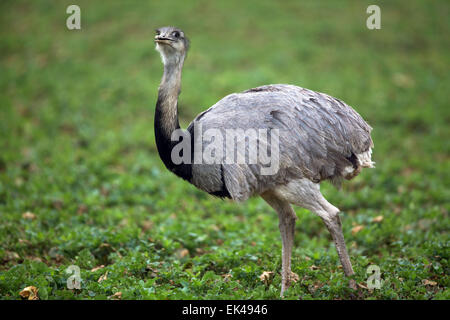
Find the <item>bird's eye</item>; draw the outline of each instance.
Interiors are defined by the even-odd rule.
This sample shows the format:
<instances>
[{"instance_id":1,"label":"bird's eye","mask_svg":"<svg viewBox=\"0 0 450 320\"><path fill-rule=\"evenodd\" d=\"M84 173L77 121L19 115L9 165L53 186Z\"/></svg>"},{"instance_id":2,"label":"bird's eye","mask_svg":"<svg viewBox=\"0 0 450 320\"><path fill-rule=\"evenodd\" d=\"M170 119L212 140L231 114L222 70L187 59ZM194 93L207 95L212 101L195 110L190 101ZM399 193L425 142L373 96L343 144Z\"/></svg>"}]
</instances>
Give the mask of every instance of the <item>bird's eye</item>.
<instances>
[{"instance_id":1,"label":"bird's eye","mask_svg":"<svg viewBox=\"0 0 450 320\"><path fill-rule=\"evenodd\" d=\"M172 34L175 38L179 38L180 37L180 33L178 31L174 31Z\"/></svg>"}]
</instances>

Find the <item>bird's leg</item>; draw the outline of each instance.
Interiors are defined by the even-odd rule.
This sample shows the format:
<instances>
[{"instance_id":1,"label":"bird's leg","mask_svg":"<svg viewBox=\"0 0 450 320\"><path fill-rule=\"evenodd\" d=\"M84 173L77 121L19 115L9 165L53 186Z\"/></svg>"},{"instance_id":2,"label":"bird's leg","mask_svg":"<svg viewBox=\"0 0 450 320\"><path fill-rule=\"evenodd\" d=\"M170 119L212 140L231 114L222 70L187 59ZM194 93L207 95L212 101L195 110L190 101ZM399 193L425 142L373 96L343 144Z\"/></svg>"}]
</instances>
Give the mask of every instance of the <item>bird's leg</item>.
<instances>
[{"instance_id":1,"label":"bird's leg","mask_svg":"<svg viewBox=\"0 0 450 320\"><path fill-rule=\"evenodd\" d=\"M290 204L275 197L271 194L266 193L262 195L263 199L271 206L273 207L278 214L279 218L279 225L282 241L282 283L280 296L283 297L284 292L290 285L292 281L297 281L299 276L291 272L291 256L293 245L295 228L295 224L297 217Z\"/></svg>"},{"instance_id":2,"label":"bird's leg","mask_svg":"<svg viewBox=\"0 0 450 320\"><path fill-rule=\"evenodd\" d=\"M328 219L324 218L323 220L331 235L335 244L337 252L344 270L345 276L350 276L354 274L354 273L348 253L346 247L339 215L336 215Z\"/></svg>"},{"instance_id":3,"label":"bird's leg","mask_svg":"<svg viewBox=\"0 0 450 320\"><path fill-rule=\"evenodd\" d=\"M354 273L350 259L347 250L342 230L342 227L339 215L338 214L338 209L337 212L333 212L332 214L325 215L321 217L330 233L335 244L337 252L345 274L348 277L353 275ZM351 278L349 285L351 289L356 289L356 285L355 281Z\"/></svg>"},{"instance_id":4,"label":"bird's leg","mask_svg":"<svg viewBox=\"0 0 450 320\"><path fill-rule=\"evenodd\" d=\"M282 277L281 298L284 292L290 285L295 276L291 271L291 257L293 245L294 236L295 228L295 223L296 219L289 214L282 213L278 212L279 216L279 227L282 239Z\"/></svg>"}]
</instances>

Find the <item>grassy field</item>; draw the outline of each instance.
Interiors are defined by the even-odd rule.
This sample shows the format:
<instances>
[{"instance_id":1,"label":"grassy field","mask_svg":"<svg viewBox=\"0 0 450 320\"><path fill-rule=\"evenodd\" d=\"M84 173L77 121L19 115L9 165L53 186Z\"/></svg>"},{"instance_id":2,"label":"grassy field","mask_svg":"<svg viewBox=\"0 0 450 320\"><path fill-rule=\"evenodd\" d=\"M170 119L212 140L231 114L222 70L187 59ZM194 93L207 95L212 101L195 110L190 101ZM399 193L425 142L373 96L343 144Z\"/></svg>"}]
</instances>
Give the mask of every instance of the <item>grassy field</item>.
<instances>
[{"instance_id":1,"label":"grassy field","mask_svg":"<svg viewBox=\"0 0 450 320\"><path fill-rule=\"evenodd\" d=\"M449 299L450 120L449 99L450 2L446 1L375 1L381 7L382 30L366 29L366 7L374 1L225 1L2 1L0 5L0 91L0 299L20 299L19 291L28 286L36 286L40 299L118 299L191 299L278 299L280 287L281 247L277 216L260 198L237 204L208 196L166 171L156 152L153 130L153 116L162 65L153 43L154 28L170 24L182 28L191 39L191 48L185 65L179 107L182 126L186 126L194 116L228 94L267 83L290 83L339 97L357 110L373 127L375 169L367 169L339 190L324 182L321 187L328 200L342 210L343 228L359 286L355 293L348 288L330 235L318 217L299 207L292 267L301 279L284 294L289 299ZM75 2L81 7L81 31L69 31L66 27L66 6ZM367 266L379 265L382 280L381 289L366 289ZM81 290L67 289L68 266L77 265L81 272ZM265 270L275 274L266 284L259 277Z\"/></svg>"}]
</instances>

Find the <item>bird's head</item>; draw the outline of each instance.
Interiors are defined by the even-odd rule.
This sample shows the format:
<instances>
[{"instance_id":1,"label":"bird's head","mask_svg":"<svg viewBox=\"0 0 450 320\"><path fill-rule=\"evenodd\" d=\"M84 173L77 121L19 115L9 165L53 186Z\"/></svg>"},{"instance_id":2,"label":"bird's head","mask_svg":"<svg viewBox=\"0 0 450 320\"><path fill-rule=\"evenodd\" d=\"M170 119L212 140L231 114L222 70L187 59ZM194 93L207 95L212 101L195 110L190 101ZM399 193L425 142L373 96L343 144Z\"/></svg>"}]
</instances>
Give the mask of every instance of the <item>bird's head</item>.
<instances>
[{"instance_id":1,"label":"bird's head","mask_svg":"<svg viewBox=\"0 0 450 320\"><path fill-rule=\"evenodd\" d=\"M178 64L183 62L189 47L189 41L182 30L174 27L164 27L156 29L155 41L156 45L156 50L160 52L164 65L173 64Z\"/></svg>"}]
</instances>

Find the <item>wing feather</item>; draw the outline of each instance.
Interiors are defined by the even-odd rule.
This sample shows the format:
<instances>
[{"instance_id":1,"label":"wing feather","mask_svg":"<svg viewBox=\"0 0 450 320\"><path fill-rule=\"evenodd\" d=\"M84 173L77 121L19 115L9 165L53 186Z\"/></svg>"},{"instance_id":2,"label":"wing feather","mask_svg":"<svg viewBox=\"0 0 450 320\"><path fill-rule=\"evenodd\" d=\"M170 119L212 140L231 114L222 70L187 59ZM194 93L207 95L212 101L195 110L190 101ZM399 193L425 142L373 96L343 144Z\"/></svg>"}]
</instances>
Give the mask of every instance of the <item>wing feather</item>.
<instances>
[{"instance_id":1,"label":"wing feather","mask_svg":"<svg viewBox=\"0 0 450 320\"><path fill-rule=\"evenodd\" d=\"M307 178L315 182L327 179L338 180L344 175L344 168L353 165L351 161L352 156L370 151L373 145L370 133L372 129L355 110L340 100L325 94L290 85L268 85L229 95L198 116L191 124L188 130L192 130L193 125L201 124L203 132L209 129L219 129L225 135L225 129L279 129L279 139L280 167L276 174L269 176L260 175L261 164L221 164L224 176L224 182L232 198L241 200L297 178ZM193 169L198 181L196 185L201 189L203 179L209 179L206 175L210 170L205 170L205 164L199 164ZM203 182L211 187L211 180Z\"/></svg>"}]
</instances>

